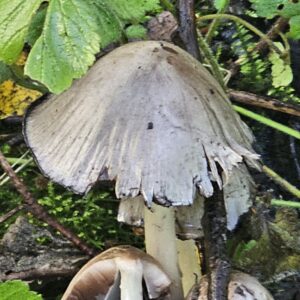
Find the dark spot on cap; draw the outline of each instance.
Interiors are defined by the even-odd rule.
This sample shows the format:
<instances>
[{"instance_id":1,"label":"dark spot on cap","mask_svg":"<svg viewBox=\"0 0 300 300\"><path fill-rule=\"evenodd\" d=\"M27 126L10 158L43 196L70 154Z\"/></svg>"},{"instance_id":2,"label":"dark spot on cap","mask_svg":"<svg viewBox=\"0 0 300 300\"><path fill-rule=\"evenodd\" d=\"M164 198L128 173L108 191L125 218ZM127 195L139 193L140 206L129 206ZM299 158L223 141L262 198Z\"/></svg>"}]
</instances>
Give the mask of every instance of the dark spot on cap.
<instances>
[{"instance_id":1,"label":"dark spot on cap","mask_svg":"<svg viewBox=\"0 0 300 300\"><path fill-rule=\"evenodd\" d=\"M167 62L171 65L175 64L174 63L174 58L172 56L168 56L167 58Z\"/></svg>"},{"instance_id":2,"label":"dark spot on cap","mask_svg":"<svg viewBox=\"0 0 300 300\"><path fill-rule=\"evenodd\" d=\"M209 90L212 95L216 94L215 93L214 90L211 89Z\"/></svg>"},{"instance_id":3,"label":"dark spot on cap","mask_svg":"<svg viewBox=\"0 0 300 300\"><path fill-rule=\"evenodd\" d=\"M159 50L156 46L153 50L153 52L158 52Z\"/></svg>"},{"instance_id":4,"label":"dark spot on cap","mask_svg":"<svg viewBox=\"0 0 300 300\"><path fill-rule=\"evenodd\" d=\"M174 54L178 54L178 52L171 48L166 46L162 45L162 47L164 50Z\"/></svg>"},{"instance_id":5,"label":"dark spot on cap","mask_svg":"<svg viewBox=\"0 0 300 300\"><path fill-rule=\"evenodd\" d=\"M154 126L152 122L149 122L147 126L147 130L149 130L153 129Z\"/></svg>"}]
</instances>

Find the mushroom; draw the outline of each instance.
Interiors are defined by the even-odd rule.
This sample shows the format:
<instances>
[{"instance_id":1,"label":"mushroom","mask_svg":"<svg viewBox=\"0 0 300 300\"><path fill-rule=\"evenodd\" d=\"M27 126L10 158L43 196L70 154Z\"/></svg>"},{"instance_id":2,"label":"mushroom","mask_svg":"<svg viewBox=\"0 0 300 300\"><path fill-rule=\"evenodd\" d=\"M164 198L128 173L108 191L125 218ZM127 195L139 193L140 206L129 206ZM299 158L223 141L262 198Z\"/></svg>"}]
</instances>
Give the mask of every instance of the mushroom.
<instances>
[{"instance_id":1,"label":"mushroom","mask_svg":"<svg viewBox=\"0 0 300 300\"><path fill-rule=\"evenodd\" d=\"M269 292L262 286L256 278L249 275L245 273L239 272L232 272L230 275L230 281L228 285L228 300L273 300L273 298ZM185 300L207 300L208 286L208 281L206 276L203 276L200 281L199 285L195 285L191 290L189 294Z\"/></svg>"},{"instance_id":2,"label":"mushroom","mask_svg":"<svg viewBox=\"0 0 300 300\"><path fill-rule=\"evenodd\" d=\"M142 281L144 280L146 286L149 299L155 299L163 295L167 297L169 288L171 281L162 269L159 263L149 255L138 249L130 246L120 246L106 250L85 264L72 280L62 298L62 300L113 300L117 299L126 300L143 300L143 292Z\"/></svg>"},{"instance_id":3,"label":"mushroom","mask_svg":"<svg viewBox=\"0 0 300 300\"><path fill-rule=\"evenodd\" d=\"M24 121L24 131L25 139L43 173L51 179L78 193L86 193L99 180L115 180L115 188L117 197L122 199L133 198L141 194L147 206L163 216L164 224L159 220L161 228L169 228L170 232L160 230L156 223L155 214L147 210L148 215L145 227L157 229L150 235L146 235L146 249L154 249L151 255L158 259L172 279L171 293L174 300L183 300L180 282L180 271L177 265L175 223L175 213L173 207L159 213L160 207L153 209L153 201L163 206L191 206L198 192L206 198L214 194L214 181L220 189L229 189L231 196L225 197L229 229L233 229L240 215L248 210L251 205L250 192L251 180L244 162L249 166L258 167L257 158L251 147L252 136L250 131L233 110L227 97L217 82L201 64L186 52L178 47L166 42L152 41L144 41L127 44L114 50L98 61L83 78L75 82L71 88L60 95L40 100L29 108ZM156 245L160 233L164 232L166 236L161 239L165 244ZM194 212L200 219L201 214L198 210ZM136 219L130 211L129 218Z\"/></svg>"}]
</instances>

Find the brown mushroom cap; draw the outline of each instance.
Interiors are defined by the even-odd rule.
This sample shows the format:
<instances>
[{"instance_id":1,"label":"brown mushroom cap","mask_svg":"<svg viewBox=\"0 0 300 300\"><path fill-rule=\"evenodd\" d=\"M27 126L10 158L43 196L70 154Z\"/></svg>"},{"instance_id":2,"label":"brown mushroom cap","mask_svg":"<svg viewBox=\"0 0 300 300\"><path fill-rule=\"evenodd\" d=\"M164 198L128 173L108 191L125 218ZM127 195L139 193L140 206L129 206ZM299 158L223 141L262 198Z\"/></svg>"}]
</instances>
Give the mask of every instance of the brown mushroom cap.
<instances>
[{"instance_id":1,"label":"brown mushroom cap","mask_svg":"<svg viewBox=\"0 0 300 300\"><path fill-rule=\"evenodd\" d=\"M138 249L130 246L120 246L118 247L110 248L94 258L84 265L72 280L62 298L62 300L91 300L95 299L99 300L112 299L119 299L115 296L120 294L119 287L121 281L120 268L124 268L132 262L142 265L142 276L145 282L150 299L158 298L160 295L164 295L168 293L168 289L171 283L170 279L166 275L157 261L149 255ZM109 295L113 295L117 298L110 298ZM136 283L142 285L141 281Z\"/></svg>"},{"instance_id":2,"label":"brown mushroom cap","mask_svg":"<svg viewBox=\"0 0 300 300\"><path fill-rule=\"evenodd\" d=\"M197 187L206 198L213 194L213 186L211 181L216 181L220 188L227 180L233 168L245 159L254 166L256 157L251 148L252 134L231 107L226 95L216 81L203 66L185 51L167 42L144 41L128 44L118 48L99 60L89 71L85 77L75 82L71 88L60 95L51 97L32 106L27 113L24 125L25 138L43 172L51 179L79 193L87 192L98 179L116 180L116 197L134 197L141 193L150 206L153 198L163 205L192 205ZM219 175L218 166L223 170L223 178Z\"/></svg>"}]
</instances>

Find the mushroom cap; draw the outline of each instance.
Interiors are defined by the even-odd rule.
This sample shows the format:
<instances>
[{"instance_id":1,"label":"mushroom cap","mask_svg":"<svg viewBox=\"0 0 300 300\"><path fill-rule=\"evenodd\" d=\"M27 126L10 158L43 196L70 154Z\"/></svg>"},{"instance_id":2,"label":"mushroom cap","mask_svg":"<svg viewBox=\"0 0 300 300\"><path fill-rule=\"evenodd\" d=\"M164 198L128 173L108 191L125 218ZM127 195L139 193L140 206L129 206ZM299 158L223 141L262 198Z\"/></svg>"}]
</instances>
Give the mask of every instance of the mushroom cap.
<instances>
[{"instance_id":1,"label":"mushroom cap","mask_svg":"<svg viewBox=\"0 0 300 300\"><path fill-rule=\"evenodd\" d=\"M28 109L24 124L25 139L43 173L51 179L76 192L81 193L87 192L98 180L115 180L117 198L134 197L141 193L150 207L153 198L162 205L192 205L197 187L205 197L210 197L213 193L212 181L217 182L220 188L225 184L233 168L244 160L255 167L257 156L251 148L252 136L249 130L233 110L227 97L217 82L201 64L186 52L170 43L154 41L144 41L127 44L114 50L97 62L89 71L85 77L75 82L71 88L58 96L52 96L37 102ZM223 170L219 175L218 167Z\"/></svg>"},{"instance_id":2,"label":"mushroom cap","mask_svg":"<svg viewBox=\"0 0 300 300\"><path fill-rule=\"evenodd\" d=\"M230 276L230 281L228 285L228 300L273 300L272 296L259 282L256 278L245 273L239 272L232 272ZM186 298L186 300L207 300L208 284L207 276L203 276L200 281L200 287L194 286L189 294Z\"/></svg>"},{"instance_id":3,"label":"mushroom cap","mask_svg":"<svg viewBox=\"0 0 300 300\"><path fill-rule=\"evenodd\" d=\"M121 279L119 270L128 264L133 261L137 261L142 266L143 274L143 278L145 282L150 299L154 299L160 296L168 293L169 288L171 281L162 269L159 263L149 255L138 249L130 246L119 246L108 249L95 257L82 267L72 280L62 298L62 300L94 300L118 299L120 292L119 288Z\"/></svg>"}]
</instances>

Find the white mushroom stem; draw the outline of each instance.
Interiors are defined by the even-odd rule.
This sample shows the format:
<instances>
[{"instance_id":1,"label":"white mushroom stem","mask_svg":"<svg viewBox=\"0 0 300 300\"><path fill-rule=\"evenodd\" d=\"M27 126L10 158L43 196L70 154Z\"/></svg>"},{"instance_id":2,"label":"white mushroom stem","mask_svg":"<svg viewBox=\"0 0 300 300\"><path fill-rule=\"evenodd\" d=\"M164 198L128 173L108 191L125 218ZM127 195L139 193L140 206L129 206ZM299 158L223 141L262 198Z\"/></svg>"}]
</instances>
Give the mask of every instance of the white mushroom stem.
<instances>
[{"instance_id":1,"label":"white mushroom stem","mask_svg":"<svg viewBox=\"0 0 300 300\"><path fill-rule=\"evenodd\" d=\"M143 276L143 266L140 260L132 260L124 261L120 258L117 263L118 265L121 276L121 282L120 286L121 292L121 300L143 300L142 282Z\"/></svg>"},{"instance_id":2,"label":"white mushroom stem","mask_svg":"<svg viewBox=\"0 0 300 300\"><path fill-rule=\"evenodd\" d=\"M170 207L166 208L153 203L151 209L145 208L145 225L144 223L145 230L145 240L147 253L154 257L161 265L172 281L170 288L171 298L173 300L180 300L184 299L181 281L181 276L178 261L175 226L175 215L174 208Z\"/></svg>"}]
</instances>

